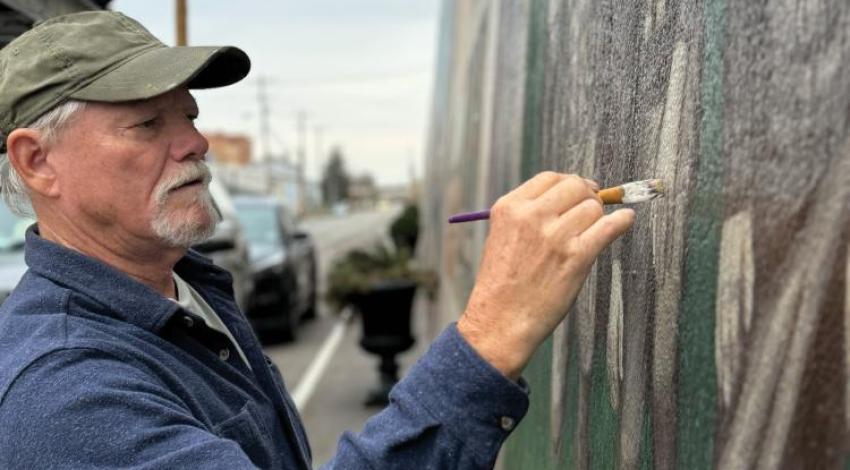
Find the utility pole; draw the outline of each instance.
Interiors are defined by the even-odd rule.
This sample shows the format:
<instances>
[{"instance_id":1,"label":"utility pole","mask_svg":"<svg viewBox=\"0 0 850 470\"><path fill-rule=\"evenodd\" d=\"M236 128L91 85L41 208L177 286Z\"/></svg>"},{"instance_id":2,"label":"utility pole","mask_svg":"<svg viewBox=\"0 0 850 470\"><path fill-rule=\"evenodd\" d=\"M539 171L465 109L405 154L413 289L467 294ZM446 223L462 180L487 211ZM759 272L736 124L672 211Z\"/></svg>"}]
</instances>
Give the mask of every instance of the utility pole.
<instances>
[{"instance_id":1,"label":"utility pole","mask_svg":"<svg viewBox=\"0 0 850 470\"><path fill-rule=\"evenodd\" d=\"M188 42L187 39L187 0L176 0L176 46L186 46Z\"/></svg>"},{"instance_id":2,"label":"utility pole","mask_svg":"<svg viewBox=\"0 0 850 470\"><path fill-rule=\"evenodd\" d=\"M414 148L410 146L408 160L409 184L408 195L411 203L416 203L417 195L417 183L416 179L415 158L416 160Z\"/></svg>"},{"instance_id":3,"label":"utility pole","mask_svg":"<svg viewBox=\"0 0 850 470\"><path fill-rule=\"evenodd\" d=\"M260 127L260 136L262 147L261 160L267 163L271 161L270 139L271 135L269 119L269 109L265 78L260 76L257 83L258 85L259 123Z\"/></svg>"},{"instance_id":4,"label":"utility pole","mask_svg":"<svg viewBox=\"0 0 850 470\"><path fill-rule=\"evenodd\" d=\"M307 204L305 171L306 167L306 129L307 113L302 110L297 113L296 119L297 127L297 175L298 197L298 211L302 216L306 211L306 202Z\"/></svg>"},{"instance_id":5,"label":"utility pole","mask_svg":"<svg viewBox=\"0 0 850 470\"><path fill-rule=\"evenodd\" d=\"M314 142L315 146L314 157L316 169L317 181L321 181L323 170L323 164L324 160L323 155L323 138L324 128L319 125L314 125Z\"/></svg>"},{"instance_id":6,"label":"utility pole","mask_svg":"<svg viewBox=\"0 0 850 470\"><path fill-rule=\"evenodd\" d=\"M270 144L271 133L269 119L269 109L265 78L262 75L258 77L258 94L260 137L262 146L262 150L260 159L266 167L265 176L265 193L272 194L275 190L274 173L272 169L272 164Z\"/></svg>"}]
</instances>

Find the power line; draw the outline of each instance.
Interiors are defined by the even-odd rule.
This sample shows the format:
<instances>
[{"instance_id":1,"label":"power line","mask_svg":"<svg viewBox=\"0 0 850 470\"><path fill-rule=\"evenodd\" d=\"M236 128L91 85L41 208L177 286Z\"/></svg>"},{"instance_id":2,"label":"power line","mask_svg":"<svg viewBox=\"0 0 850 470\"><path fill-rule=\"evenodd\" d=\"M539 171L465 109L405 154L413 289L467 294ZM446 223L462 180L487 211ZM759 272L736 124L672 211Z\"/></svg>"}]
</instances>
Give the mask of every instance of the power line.
<instances>
[{"instance_id":1,"label":"power line","mask_svg":"<svg viewBox=\"0 0 850 470\"><path fill-rule=\"evenodd\" d=\"M313 77L273 77L269 80L269 84L273 86L314 86L329 85L343 83L381 81L415 77L432 74L432 70L424 68L414 70L394 71L371 74L337 75L333 76Z\"/></svg>"}]
</instances>

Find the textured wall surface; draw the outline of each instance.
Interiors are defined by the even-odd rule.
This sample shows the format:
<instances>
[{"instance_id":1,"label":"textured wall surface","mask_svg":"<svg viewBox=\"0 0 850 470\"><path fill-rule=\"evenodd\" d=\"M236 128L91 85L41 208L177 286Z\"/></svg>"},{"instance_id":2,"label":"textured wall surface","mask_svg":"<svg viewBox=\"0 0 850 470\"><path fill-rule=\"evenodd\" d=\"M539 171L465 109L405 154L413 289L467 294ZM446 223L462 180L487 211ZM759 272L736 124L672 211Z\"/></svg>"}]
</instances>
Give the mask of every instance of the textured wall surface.
<instances>
[{"instance_id":1,"label":"textured wall surface","mask_svg":"<svg viewBox=\"0 0 850 470\"><path fill-rule=\"evenodd\" d=\"M448 214L485 207L523 180L544 169L581 173L606 184L657 177L665 180L669 197L638 207L635 228L600 257L569 316L525 371L533 390L531 411L506 445L502 463L507 469L588 468L850 468L850 125L850 4L845 0L461 0L445 1L430 141L423 255L443 274L437 321L445 324L461 312L472 285L487 229L486 223L447 226Z\"/></svg>"}]
</instances>

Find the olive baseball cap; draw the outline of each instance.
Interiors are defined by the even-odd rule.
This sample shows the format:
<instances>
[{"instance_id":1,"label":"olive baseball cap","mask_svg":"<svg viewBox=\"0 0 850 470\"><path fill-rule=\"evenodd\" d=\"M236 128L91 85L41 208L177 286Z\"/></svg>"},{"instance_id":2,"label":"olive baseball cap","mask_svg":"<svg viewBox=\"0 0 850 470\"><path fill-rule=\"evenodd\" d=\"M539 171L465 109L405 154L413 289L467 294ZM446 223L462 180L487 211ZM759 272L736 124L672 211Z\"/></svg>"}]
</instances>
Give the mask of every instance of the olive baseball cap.
<instances>
[{"instance_id":1,"label":"olive baseball cap","mask_svg":"<svg viewBox=\"0 0 850 470\"><path fill-rule=\"evenodd\" d=\"M39 23L0 50L0 129L2 142L13 129L30 125L45 113L69 99L105 102L120 102L151 98L182 86L190 88L213 88L235 83L246 76L250 68L250 60L245 52L235 47L168 47L156 38L138 22L118 12L99 10L58 16Z\"/></svg>"}]
</instances>

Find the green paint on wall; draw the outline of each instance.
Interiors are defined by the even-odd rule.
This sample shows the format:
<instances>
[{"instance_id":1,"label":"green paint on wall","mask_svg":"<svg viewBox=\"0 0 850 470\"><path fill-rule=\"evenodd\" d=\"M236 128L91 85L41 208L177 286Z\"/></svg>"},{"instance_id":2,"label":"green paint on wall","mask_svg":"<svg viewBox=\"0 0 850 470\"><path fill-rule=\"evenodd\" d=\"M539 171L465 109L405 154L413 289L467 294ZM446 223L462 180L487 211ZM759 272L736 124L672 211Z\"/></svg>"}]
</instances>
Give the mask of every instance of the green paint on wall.
<instances>
[{"instance_id":1,"label":"green paint on wall","mask_svg":"<svg viewBox=\"0 0 850 470\"><path fill-rule=\"evenodd\" d=\"M576 448L575 446L576 426L578 418L578 385L579 377L577 356L578 354L578 347L577 336L575 326L575 317L569 318L568 349L568 355L566 385L567 396L565 404L564 428L562 431L561 453L562 457L558 468L569 469L575 468L576 456L575 452Z\"/></svg>"},{"instance_id":2,"label":"green paint on wall","mask_svg":"<svg viewBox=\"0 0 850 470\"><path fill-rule=\"evenodd\" d=\"M530 8L526 71L525 95L523 125L522 159L521 164L521 177L524 181L540 171L542 159L542 115L541 111L543 95L544 72L548 33L546 22L548 6L548 1L542 0L534 0Z\"/></svg>"},{"instance_id":3,"label":"green paint on wall","mask_svg":"<svg viewBox=\"0 0 850 470\"><path fill-rule=\"evenodd\" d=\"M724 75L723 60L725 21L725 0L709 0L705 6L705 47L701 81L701 112L699 153L695 188L688 227L687 252L679 338L677 464L682 470L712 468L716 425L717 384L714 354L715 304L720 227L722 223L722 174L724 107Z\"/></svg>"},{"instance_id":4,"label":"green paint on wall","mask_svg":"<svg viewBox=\"0 0 850 470\"><path fill-rule=\"evenodd\" d=\"M507 449L505 453L505 468L509 470L520 469L537 469L544 470L553 468L550 456L551 440L549 427L550 407L552 338L549 338L537 351L522 375L527 380L532 393L529 411L507 442Z\"/></svg>"},{"instance_id":5,"label":"green paint on wall","mask_svg":"<svg viewBox=\"0 0 850 470\"><path fill-rule=\"evenodd\" d=\"M616 468L618 452L619 417L611 405L611 388L607 370L607 357L605 334L596 336L595 350L591 370L591 384L588 396L589 459L589 468L610 469Z\"/></svg>"}]
</instances>

